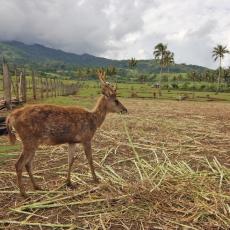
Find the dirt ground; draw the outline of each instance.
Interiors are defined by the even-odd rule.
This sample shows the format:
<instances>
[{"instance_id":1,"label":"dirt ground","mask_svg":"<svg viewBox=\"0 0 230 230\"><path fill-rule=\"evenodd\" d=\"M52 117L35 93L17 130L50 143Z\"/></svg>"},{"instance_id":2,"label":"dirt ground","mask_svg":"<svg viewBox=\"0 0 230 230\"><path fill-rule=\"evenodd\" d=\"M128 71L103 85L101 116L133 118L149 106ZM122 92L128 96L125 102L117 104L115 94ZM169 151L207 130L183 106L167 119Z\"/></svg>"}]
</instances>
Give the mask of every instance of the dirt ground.
<instances>
[{"instance_id":1,"label":"dirt ground","mask_svg":"<svg viewBox=\"0 0 230 230\"><path fill-rule=\"evenodd\" d=\"M0 228L5 229L227 229L230 225L230 105L226 103L206 102L187 102L127 99L122 100L130 112L126 115L112 114L108 115L103 125L97 132L93 141L93 153L97 174L100 179L100 184L92 184L88 165L81 146L78 147L72 173L72 180L76 184L76 188L72 190L65 186L65 181L67 169L67 146L41 146L35 155L34 173L38 182L45 189L41 191L34 191L26 173L23 178L30 198L26 200L19 196L16 180L14 165L17 158L18 150L12 150L10 158L0 158ZM6 137L0 138L1 143L7 143Z\"/></svg>"}]
</instances>

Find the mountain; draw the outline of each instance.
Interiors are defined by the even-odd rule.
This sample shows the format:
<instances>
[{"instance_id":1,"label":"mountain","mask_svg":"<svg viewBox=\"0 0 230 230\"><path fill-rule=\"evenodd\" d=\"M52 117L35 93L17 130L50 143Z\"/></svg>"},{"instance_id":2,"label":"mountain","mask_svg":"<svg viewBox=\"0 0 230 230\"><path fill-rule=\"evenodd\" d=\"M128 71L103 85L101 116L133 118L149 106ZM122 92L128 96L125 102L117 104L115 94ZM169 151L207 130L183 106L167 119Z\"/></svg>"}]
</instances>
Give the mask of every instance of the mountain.
<instances>
[{"instance_id":1,"label":"mountain","mask_svg":"<svg viewBox=\"0 0 230 230\"><path fill-rule=\"evenodd\" d=\"M34 66L38 68L48 68L56 69L60 68L65 69L79 67L105 67L111 65L120 68L128 68L128 60L114 60L98 57L88 54L84 54L80 55L72 53L65 52L60 50L49 48L39 44L28 45L18 41L2 41L0 44L0 58L5 57L9 64L23 65L27 65ZM159 73L159 65L152 60L138 60L138 64L135 68L144 73ZM207 70L207 68L201 66L193 65L180 64L176 64L170 67L170 72L176 72L201 71Z\"/></svg>"},{"instance_id":2,"label":"mountain","mask_svg":"<svg viewBox=\"0 0 230 230\"><path fill-rule=\"evenodd\" d=\"M112 60L107 59L93 56L94 55L85 54L79 55L65 52L61 50L54 49L43 46L39 44L28 45L21 42L15 41L5 41L0 43L0 56L4 56L8 60L17 64L32 63L34 62L45 63L49 61L60 62L68 64L88 66L107 65L111 64Z\"/></svg>"}]
</instances>

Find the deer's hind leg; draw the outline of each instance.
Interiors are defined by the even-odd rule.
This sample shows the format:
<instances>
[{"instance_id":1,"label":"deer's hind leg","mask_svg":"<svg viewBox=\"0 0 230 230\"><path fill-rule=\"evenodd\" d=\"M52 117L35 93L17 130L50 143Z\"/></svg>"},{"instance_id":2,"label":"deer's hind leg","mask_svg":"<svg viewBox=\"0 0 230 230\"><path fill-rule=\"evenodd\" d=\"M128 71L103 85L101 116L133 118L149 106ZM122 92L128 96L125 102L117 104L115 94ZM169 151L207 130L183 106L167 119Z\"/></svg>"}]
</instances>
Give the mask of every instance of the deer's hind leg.
<instances>
[{"instance_id":1,"label":"deer's hind leg","mask_svg":"<svg viewBox=\"0 0 230 230\"><path fill-rule=\"evenodd\" d=\"M22 175L23 169L26 165L27 164L31 161L34 155L36 147L33 144L29 143L23 143L22 150L22 152L18 160L15 165L17 177L17 182L20 192L21 195L25 197L27 197L24 186L22 182ZM32 172L30 170L31 174L32 176Z\"/></svg>"},{"instance_id":2,"label":"deer's hind leg","mask_svg":"<svg viewBox=\"0 0 230 230\"><path fill-rule=\"evenodd\" d=\"M35 153L35 149L32 153L31 151L31 157L29 161L27 162L29 163L26 163L25 167L30 178L33 186L35 190L42 190L42 189L35 181L35 179L33 175L32 168L33 164L33 160Z\"/></svg>"}]
</instances>

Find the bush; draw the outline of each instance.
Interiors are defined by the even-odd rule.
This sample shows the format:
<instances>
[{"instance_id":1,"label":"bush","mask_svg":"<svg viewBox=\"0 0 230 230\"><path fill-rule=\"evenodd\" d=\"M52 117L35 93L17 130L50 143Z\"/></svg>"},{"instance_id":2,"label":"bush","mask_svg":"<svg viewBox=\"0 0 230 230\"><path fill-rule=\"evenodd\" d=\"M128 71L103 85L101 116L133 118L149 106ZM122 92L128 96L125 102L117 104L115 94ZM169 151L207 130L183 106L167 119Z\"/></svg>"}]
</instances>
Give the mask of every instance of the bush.
<instances>
[{"instance_id":1,"label":"bush","mask_svg":"<svg viewBox=\"0 0 230 230\"><path fill-rule=\"evenodd\" d=\"M182 89L187 90L189 87L189 82L182 82L184 83L180 84L179 88Z\"/></svg>"},{"instance_id":2,"label":"bush","mask_svg":"<svg viewBox=\"0 0 230 230\"><path fill-rule=\"evenodd\" d=\"M203 91L208 88L208 85L206 84L201 84L199 87L199 89Z\"/></svg>"},{"instance_id":3,"label":"bush","mask_svg":"<svg viewBox=\"0 0 230 230\"><path fill-rule=\"evenodd\" d=\"M171 86L173 89L178 89L179 88L177 83L172 83Z\"/></svg>"}]
</instances>

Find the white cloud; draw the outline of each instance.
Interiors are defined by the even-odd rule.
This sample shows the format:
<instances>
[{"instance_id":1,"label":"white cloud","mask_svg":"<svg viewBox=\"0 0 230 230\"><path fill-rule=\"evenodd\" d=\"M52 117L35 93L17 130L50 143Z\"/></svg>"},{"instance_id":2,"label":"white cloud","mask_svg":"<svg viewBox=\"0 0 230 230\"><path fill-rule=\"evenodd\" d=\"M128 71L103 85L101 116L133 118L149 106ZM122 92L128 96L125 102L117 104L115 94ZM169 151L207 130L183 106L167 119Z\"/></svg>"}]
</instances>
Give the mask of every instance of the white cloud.
<instances>
[{"instance_id":1,"label":"white cloud","mask_svg":"<svg viewBox=\"0 0 230 230\"><path fill-rule=\"evenodd\" d=\"M229 0L172 0L100 0L98 1L92 0L0 0L0 40L17 40L29 43L40 43L44 45L77 53L89 53L100 56L116 59L120 59L133 57L140 58L152 58L153 46L159 42L167 43L169 48L175 53L176 61L207 66L216 68L217 64L212 61L211 54L212 48L217 44L227 45L230 49L230 20L229 16L230 10ZM226 66L230 65L230 57L226 57L225 62Z\"/></svg>"}]
</instances>

